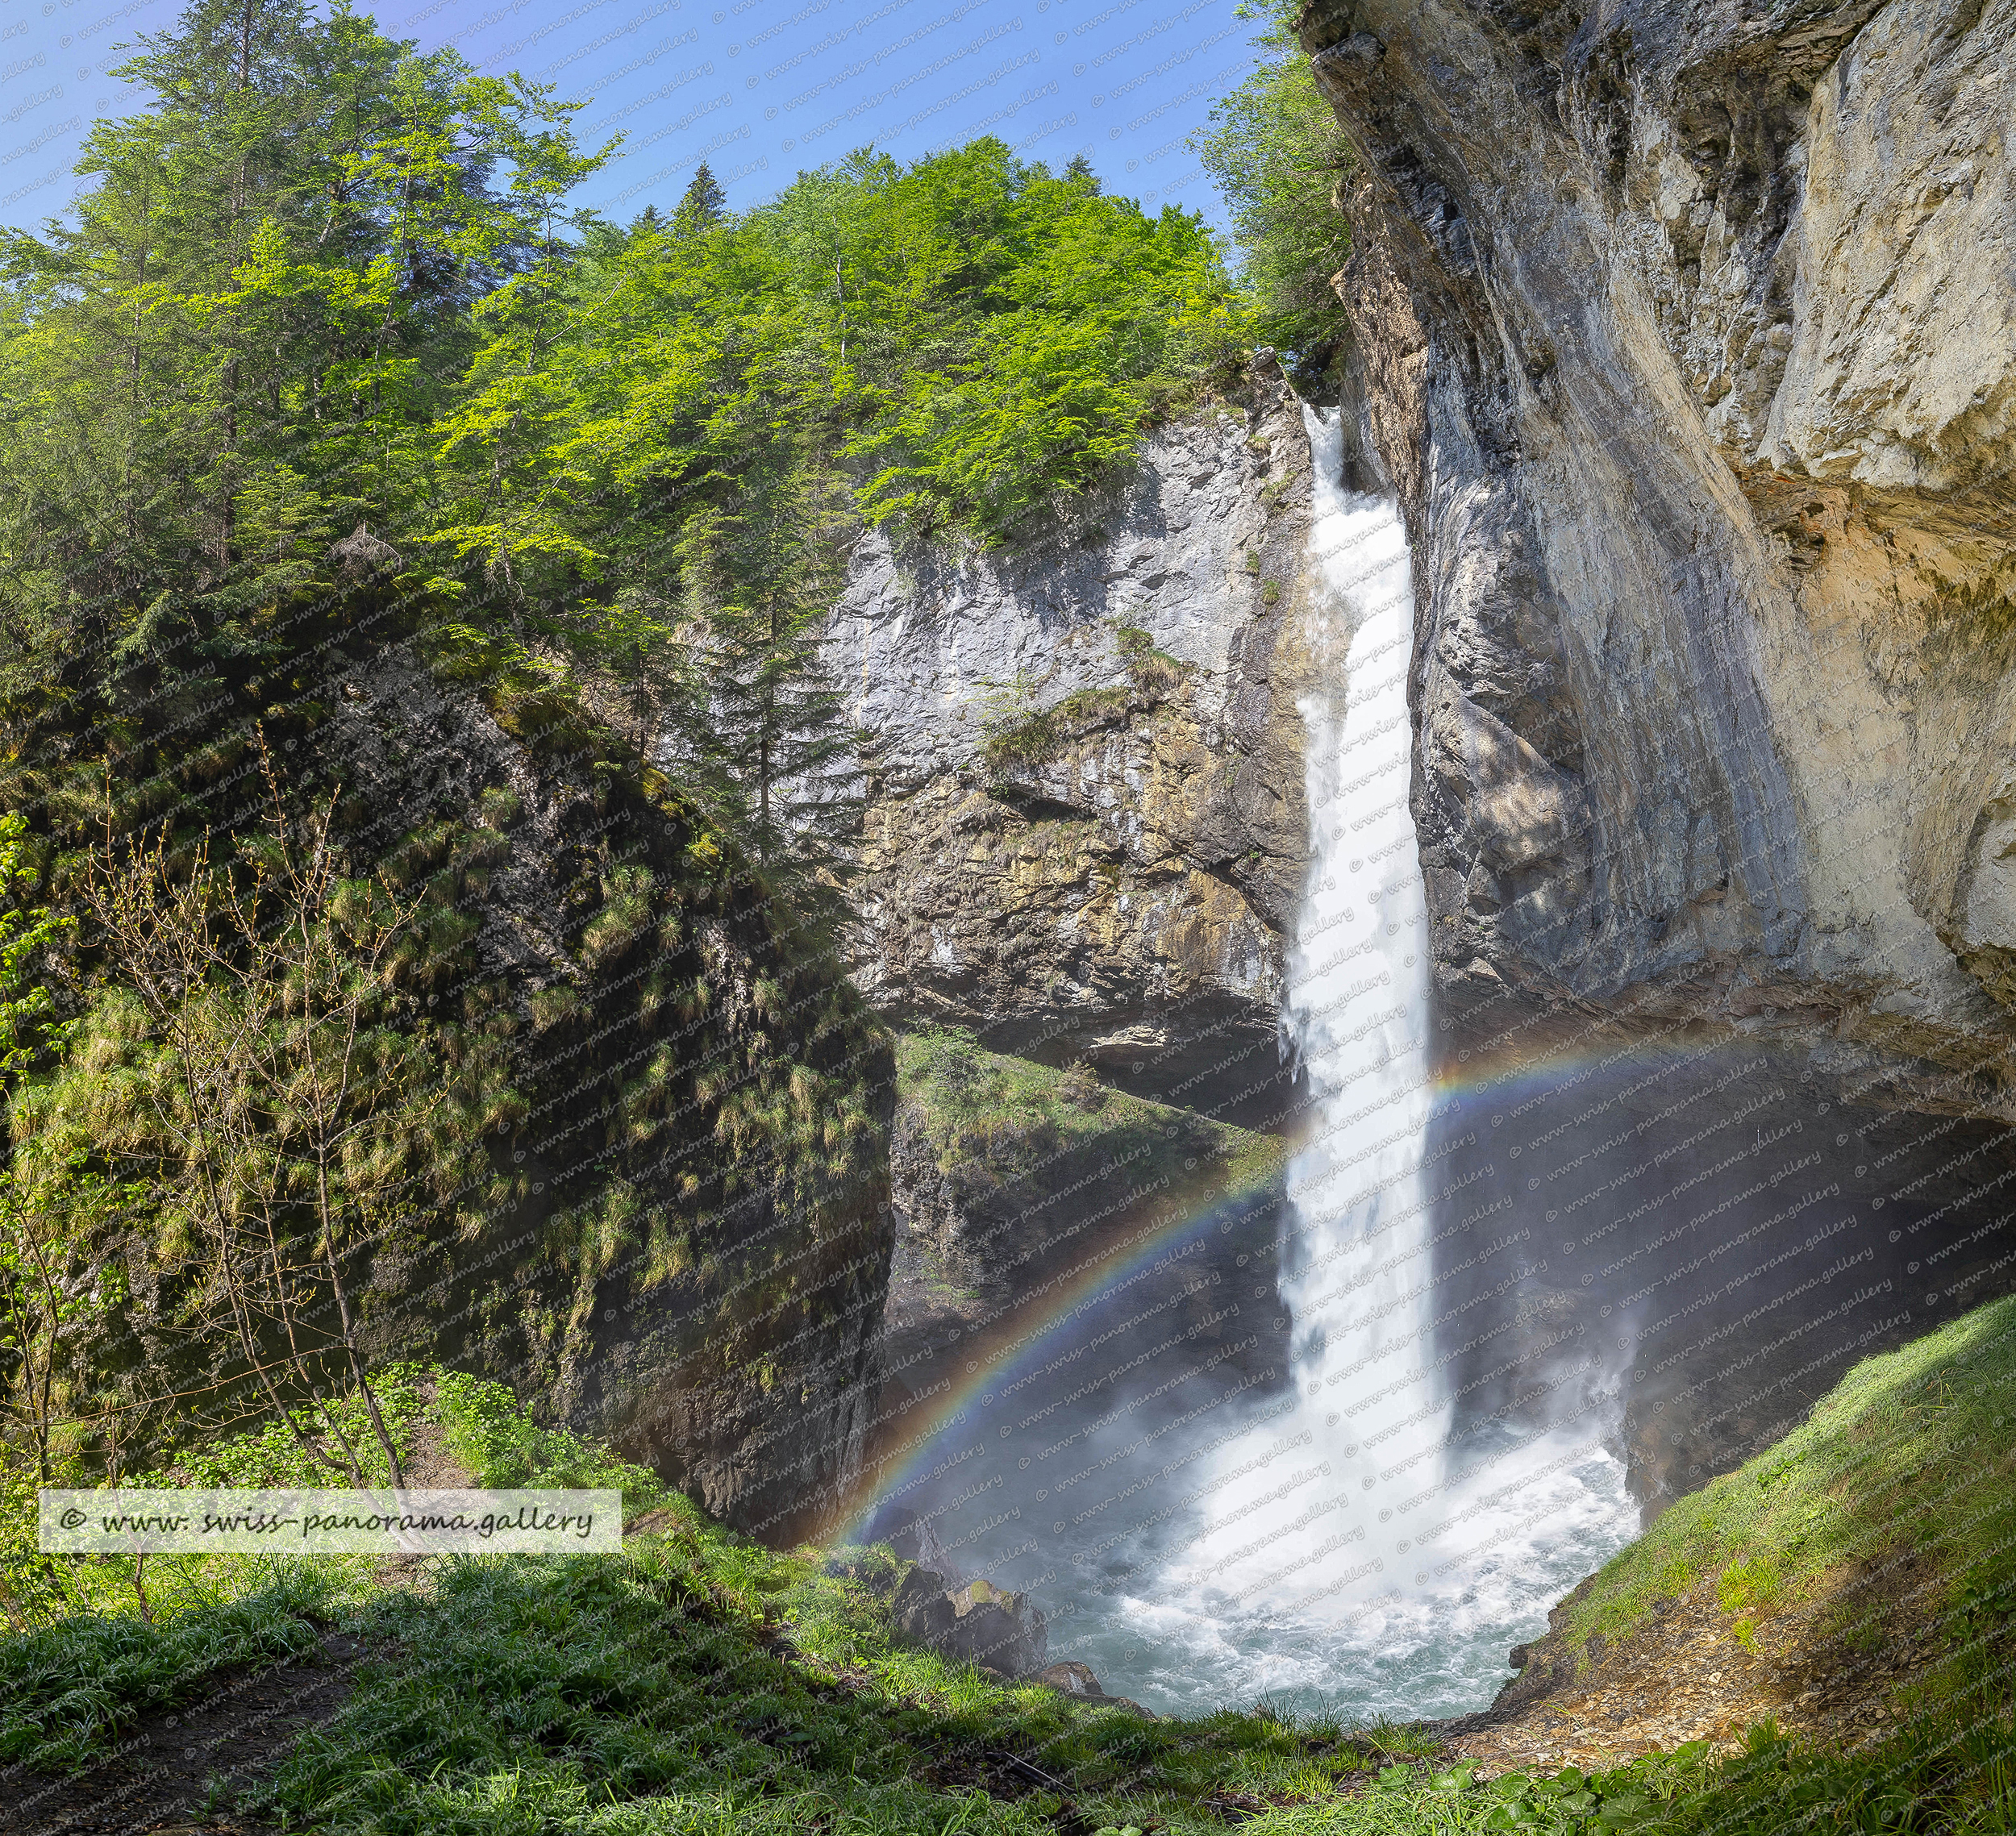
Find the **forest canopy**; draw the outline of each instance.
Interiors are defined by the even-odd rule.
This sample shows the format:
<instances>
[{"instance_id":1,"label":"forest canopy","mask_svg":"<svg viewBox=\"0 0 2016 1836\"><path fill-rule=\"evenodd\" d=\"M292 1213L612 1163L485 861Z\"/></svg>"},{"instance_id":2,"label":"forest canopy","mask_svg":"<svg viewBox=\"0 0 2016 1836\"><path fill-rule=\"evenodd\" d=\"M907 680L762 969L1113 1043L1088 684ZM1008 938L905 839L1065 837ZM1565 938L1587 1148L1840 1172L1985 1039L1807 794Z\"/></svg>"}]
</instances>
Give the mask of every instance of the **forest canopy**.
<instances>
[{"instance_id":1,"label":"forest canopy","mask_svg":"<svg viewBox=\"0 0 2016 1836\"><path fill-rule=\"evenodd\" d=\"M69 221L6 238L0 277L0 459L13 485L0 512L0 689L18 711L51 695L118 721L134 662L201 630L210 659L260 647L259 621L285 597L331 585L342 542L398 565L402 585L466 614L443 629L494 671L502 658L590 659L656 683L639 722L689 736L687 768L719 806L747 803L750 839L766 855L781 840L772 792L818 761L792 749L814 701L807 647L843 564L840 538L867 521L993 543L1127 457L1147 423L1197 394L1251 339L1243 296L1199 218L1104 195L1083 164L1056 174L990 139L906 164L868 149L798 178L768 203L731 213L703 168L677 208L619 227L570 206L570 192L612 152L581 145L572 123L583 103L521 78L479 77L452 50L423 55L339 1L324 16L295 0L196 0L173 31L144 39L121 73L152 93L153 107L94 128L80 169L96 180Z\"/></svg>"}]
</instances>

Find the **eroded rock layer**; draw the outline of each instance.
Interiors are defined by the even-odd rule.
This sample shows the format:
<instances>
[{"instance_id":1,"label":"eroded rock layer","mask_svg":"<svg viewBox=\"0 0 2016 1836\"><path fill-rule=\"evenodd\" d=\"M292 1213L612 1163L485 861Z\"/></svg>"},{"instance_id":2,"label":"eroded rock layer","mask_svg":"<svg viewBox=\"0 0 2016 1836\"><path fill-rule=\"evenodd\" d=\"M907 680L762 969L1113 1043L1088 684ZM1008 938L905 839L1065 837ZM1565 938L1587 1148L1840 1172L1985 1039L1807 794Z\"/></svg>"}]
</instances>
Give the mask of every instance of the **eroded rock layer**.
<instances>
[{"instance_id":1,"label":"eroded rock layer","mask_svg":"<svg viewBox=\"0 0 2016 1836\"><path fill-rule=\"evenodd\" d=\"M1358 466L1399 495L1415 555L1414 789L1447 1084L1433 1153L1448 1189L1448 1349L1481 1415L1559 1388L1565 1369L1624 1386L1635 1488L1652 1504L1689 1488L1781 1430L1856 1357L1920 1331L1957 1302L2009 1285L2016 884L2007 861L2016 822L2016 204L2007 145L2016 53L2012 0L1312 0L1302 40L1359 156L1339 189L1356 253L1334 282L1352 326L1345 389Z\"/></svg>"},{"instance_id":2,"label":"eroded rock layer","mask_svg":"<svg viewBox=\"0 0 2016 1836\"><path fill-rule=\"evenodd\" d=\"M1444 982L1493 978L1600 1001L1649 980L1681 1006L1722 1017L1797 1008L1815 1030L1967 1072L1979 1101L2001 1103L2015 912L2004 886L2015 720L2016 209L2005 140L2016 79L2016 6L1976 0L1573 6L1318 0L1302 19L1318 77L1364 157L1343 191L1360 251L1337 281L1356 335L1352 377L1368 440L1400 493L1419 557L1418 814Z\"/></svg>"},{"instance_id":3,"label":"eroded rock layer","mask_svg":"<svg viewBox=\"0 0 2016 1836\"><path fill-rule=\"evenodd\" d=\"M1125 1088L1244 1122L1279 1099L1276 1036L1285 935L1293 921L1306 851L1300 726L1300 551L1306 535L1309 458L1298 405L1272 360L1262 359L1235 397L1160 430L1127 480L1066 527L1004 553L960 554L933 546L896 553L877 535L863 539L831 629L830 654L875 743L876 779L864 831L856 973L873 1000L900 1019L973 1026L990 1047L1058 1064L1083 1056Z\"/></svg>"}]
</instances>

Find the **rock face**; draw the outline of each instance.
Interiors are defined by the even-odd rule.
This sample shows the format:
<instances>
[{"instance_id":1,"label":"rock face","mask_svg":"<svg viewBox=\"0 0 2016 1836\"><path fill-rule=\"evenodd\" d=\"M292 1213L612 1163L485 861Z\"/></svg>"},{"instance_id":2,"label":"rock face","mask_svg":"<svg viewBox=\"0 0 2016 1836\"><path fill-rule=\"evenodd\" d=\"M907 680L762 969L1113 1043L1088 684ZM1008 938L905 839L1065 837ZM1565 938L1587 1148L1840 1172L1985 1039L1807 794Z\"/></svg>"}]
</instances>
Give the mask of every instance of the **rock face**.
<instances>
[{"instance_id":1,"label":"rock face","mask_svg":"<svg viewBox=\"0 0 2016 1836\"><path fill-rule=\"evenodd\" d=\"M1271 359L1260 359L1235 399L1160 430L1131 475L1064 525L1004 553L894 552L879 535L863 538L830 628L829 656L874 744L875 779L864 831L856 975L873 1001L901 1018L973 1026L990 1047L1057 1063L1084 1055L1124 1087L1240 1118L1275 1085L1284 937L1298 898L1306 849L1300 731L1299 558L1306 530L1309 452L1297 402Z\"/></svg>"},{"instance_id":2,"label":"rock face","mask_svg":"<svg viewBox=\"0 0 2016 1836\"><path fill-rule=\"evenodd\" d=\"M1414 793L1447 1083L1435 1149L1473 1238L1506 1231L1513 1294L1559 1370L1474 1359L1476 1393L1504 1408L1535 1379L1622 1387L1635 1489L1652 1509L1779 1434L1846 1365L2011 1282L2007 1224L2016 993L2016 202L2007 140L2016 81L2016 0L1311 0L1298 30L1360 158L1339 191L1356 251L1335 283L1352 327L1343 385L1356 469L1397 493L1414 551Z\"/></svg>"},{"instance_id":3,"label":"rock face","mask_svg":"<svg viewBox=\"0 0 2016 1836\"><path fill-rule=\"evenodd\" d=\"M1011 1677L1034 1677L1045 1669L1048 1635L1044 1616L1026 1593L1002 1590L985 1580L975 1580L948 1589L944 1576L914 1566L907 1572L890 1605L895 1630L948 1658L985 1666Z\"/></svg>"},{"instance_id":4,"label":"rock face","mask_svg":"<svg viewBox=\"0 0 2016 1836\"><path fill-rule=\"evenodd\" d=\"M287 795L335 810L334 831L354 861L389 864L433 897L416 1028L440 1059L488 1065L494 1079L466 1126L456 1111L428 1135L427 1183L412 1182L359 1249L350 1287L369 1355L440 1359L510 1382L537 1418L612 1440L743 1530L786 1541L848 1476L864 1442L892 1242L886 1149L893 1068L886 1038L830 961L800 950L674 788L618 763L623 749L564 699L493 694L429 666L418 641L362 642L340 627L302 664L286 705L257 701ZM116 1380L219 1386L242 1377L235 1351L191 1340L172 1280L143 1239L127 1254L131 1299L90 1353ZM207 794L220 830L232 819L230 785L260 768L248 720L205 739L231 768ZM378 558L356 539L345 547L367 572Z\"/></svg>"},{"instance_id":5,"label":"rock face","mask_svg":"<svg viewBox=\"0 0 2016 1836\"><path fill-rule=\"evenodd\" d=\"M578 743L507 731L477 697L440 682L403 646L389 646L348 673L345 693L311 742L318 760L361 792L389 837L488 809L481 872L469 874L461 907L473 922L458 996L510 1030L511 1072L527 1099L526 1118L498 1156L509 1168L475 1231L449 1242L437 1228L376 1259L365 1299L381 1344L506 1374L552 1418L614 1443L742 1529L781 1541L810 1521L859 1460L873 1399L874 1351L892 1247L885 1155L893 1071L885 1041L830 968L794 957L728 860L710 868L691 851L695 826L676 795L583 770Z\"/></svg>"},{"instance_id":6,"label":"rock face","mask_svg":"<svg viewBox=\"0 0 2016 1836\"><path fill-rule=\"evenodd\" d=\"M2016 6L2009 0L1614 1L1589 7L1473 0L1314 0L1301 22L1316 73L1364 156L1343 194L1360 251L1337 281L1356 333L1351 375L1365 443L1399 492L1416 552L1419 824L1442 980L1453 993L1511 985L1606 1004L1631 985L1663 990L1668 1009L1731 1018L1770 1005L1833 1042L1946 1067L1947 1098L2003 1107L2016 945L2016 881L2001 856L2016 829L2016 205L2006 139L2016 80Z\"/></svg>"}]
</instances>

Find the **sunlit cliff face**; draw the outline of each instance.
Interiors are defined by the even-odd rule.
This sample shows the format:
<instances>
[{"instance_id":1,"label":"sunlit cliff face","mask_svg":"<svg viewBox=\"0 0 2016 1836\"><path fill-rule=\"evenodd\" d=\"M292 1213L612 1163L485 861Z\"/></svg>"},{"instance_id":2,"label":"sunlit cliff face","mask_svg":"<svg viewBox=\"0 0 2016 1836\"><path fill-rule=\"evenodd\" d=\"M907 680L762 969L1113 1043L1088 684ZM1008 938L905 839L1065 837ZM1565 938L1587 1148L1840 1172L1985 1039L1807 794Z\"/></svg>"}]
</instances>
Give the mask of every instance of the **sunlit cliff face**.
<instances>
[{"instance_id":1,"label":"sunlit cliff face","mask_svg":"<svg viewBox=\"0 0 2016 1836\"><path fill-rule=\"evenodd\" d=\"M1785 14L1626 3L1601 9L1318 2L1300 22L1317 77L1361 157L1341 189L1356 251L1335 283L1353 327L1345 393L1351 441L1396 488L1415 552L1414 794L1437 985L1437 1074L1462 1100L1432 1124L1450 1173L1533 1211L1525 1305L1543 1336L1621 1360L1634 1488L1652 1509L1765 1444L1863 1353L1897 1343L2010 1281L1999 1194L2012 1176L2004 865L2015 680L2016 277L2004 97L2016 77L2016 11L1909 0ZM1522 1408L1491 1338L1459 1335L1460 1410ZM1480 1263L1452 1275L1460 1297L1493 1289Z\"/></svg>"}]
</instances>

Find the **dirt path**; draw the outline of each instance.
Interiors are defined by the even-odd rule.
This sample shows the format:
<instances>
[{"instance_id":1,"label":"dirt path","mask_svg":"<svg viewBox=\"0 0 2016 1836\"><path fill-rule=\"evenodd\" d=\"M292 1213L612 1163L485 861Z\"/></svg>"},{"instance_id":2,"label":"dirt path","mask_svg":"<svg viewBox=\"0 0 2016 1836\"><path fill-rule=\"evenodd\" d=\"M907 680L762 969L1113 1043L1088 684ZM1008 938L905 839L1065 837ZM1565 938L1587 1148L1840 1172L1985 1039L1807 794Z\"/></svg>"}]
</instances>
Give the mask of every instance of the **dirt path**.
<instances>
[{"instance_id":1,"label":"dirt path","mask_svg":"<svg viewBox=\"0 0 2016 1836\"><path fill-rule=\"evenodd\" d=\"M1747 1644L1736 1637L1734 1617L1718 1606L1712 1580L1655 1609L1650 1621L1608 1649L1595 1640L1596 1661L1573 1676L1560 1630L1567 1603L1554 1609L1554 1630L1526 1650L1527 1666L1490 1711L1439 1725L1449 1738L1451 1758L1472 1760L1486 1776L1517 1769L1604 1768L1698 1739L1723 1752L1737 1749L1748 1726L1768 1717L1785 1730L1848 1750L1881 1738L1901 1721L1893 1698L1931 1655L1905 1625L1863 1625L1860 1641L1828 1634L1828 1609L1847 1593L1845 1576L1799 1607L1758 1625Z\"/></svg>"},{"instance_id":2,"label":"dirt path","mask_svg":"<svg viewBox=\"0 0 2016 1836\"><path fill-rule=\"evenodd\" d=\"M219 1676L202 1697L175 1712L147 1717L130 1731L113 1756L81 1775L61 1779L23 1771L0 1776L0 1796L12 1801L6 1826L10 1836L123 1836L139 1832L251 1830L227 1815L223 1821L205 1821L193 1812L214 1779L238 1788L270 1771L301 1731L332 1718L352 1693L352 1670L366 1650L360 1641L331 1634L302 1659L253 1672Z\"/></svg>"},{"instance_id":3,"label":"dirt path","mask_svg":"<svg viewBox=\"0 0 2016 1836\"><path fill-rule=\"evenodd\" d=\"M363 1642L331 1632L303 1659L262 1669L221 1673L210 1680L202 1697L175 1711L145 1717L128 1732L111 1758L69 1778L0 1767L0 1805L5 1806L4 1836L261 1836L257 1828L227 1811L207 1820L196 1811L215 1780L224 1799L271 1773L302 1732L333 1719L353 1693L355 1667L369 1653ZM464 1487L473 1483L469 1473L445 1453L438 1424L422 1422L405 1463L406 1484L414 1488ZM387 1584L425 1588L428 1563L423 1558L392 1557L379 1567L378 1577Z\"/></svg>"}]
</instances>

